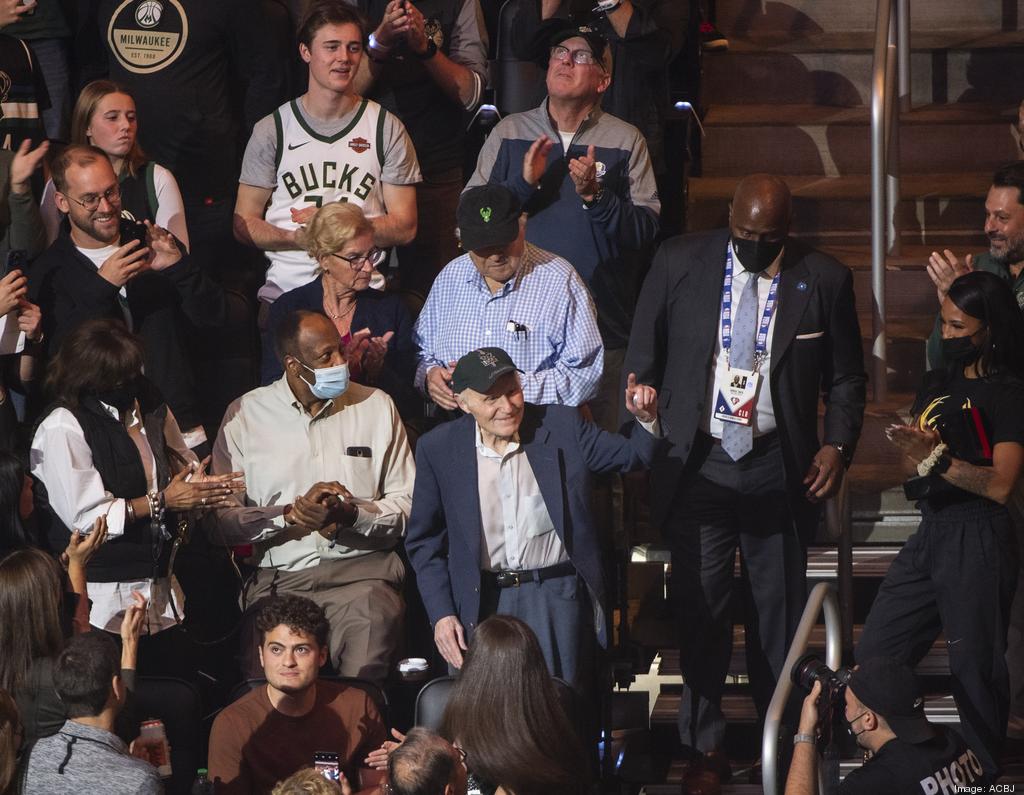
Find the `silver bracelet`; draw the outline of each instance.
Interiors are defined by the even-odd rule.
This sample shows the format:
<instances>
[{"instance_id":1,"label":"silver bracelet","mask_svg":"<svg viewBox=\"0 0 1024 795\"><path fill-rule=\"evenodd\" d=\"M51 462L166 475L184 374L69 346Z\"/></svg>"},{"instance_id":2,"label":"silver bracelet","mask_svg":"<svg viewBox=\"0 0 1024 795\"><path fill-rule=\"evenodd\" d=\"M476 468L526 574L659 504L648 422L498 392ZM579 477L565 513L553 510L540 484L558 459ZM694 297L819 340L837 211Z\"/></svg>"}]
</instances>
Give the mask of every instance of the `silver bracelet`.
<instances>
[{"instance_id":1,"label":"silver bracelet","mask_svg":"<svg viewBox=\"0 0 1024 795\"><path fill-rule=\"evenodd\" d=\"M808 743L812 745L816 745L816 740L813 734L798 733L794 735L793 740L794 746L801 743Z\"/></svg>"}]
</instances>

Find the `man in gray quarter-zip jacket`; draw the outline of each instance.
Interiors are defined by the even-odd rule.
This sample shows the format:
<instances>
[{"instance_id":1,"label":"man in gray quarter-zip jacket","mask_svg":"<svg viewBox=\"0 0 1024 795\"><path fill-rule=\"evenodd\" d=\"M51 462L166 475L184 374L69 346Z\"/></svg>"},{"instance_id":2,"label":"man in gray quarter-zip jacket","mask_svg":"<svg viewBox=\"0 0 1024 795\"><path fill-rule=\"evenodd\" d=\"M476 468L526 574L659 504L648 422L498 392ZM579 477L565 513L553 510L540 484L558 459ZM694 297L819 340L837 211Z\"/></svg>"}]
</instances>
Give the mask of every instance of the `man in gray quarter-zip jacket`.
<instances>
[{"instance_id":1,"label":"man in gray quarter-zip jacket","mask_svg":"<svg viewBox=\"0 0 1024 795\"><path fill-rule=\"evenodd\" d=\"M590 27L565 27L552 36L546 81L548 96L538 109L507 116L488 137L467 187L490 183L502 184L518 196L528 217L526 241L562 256L576 268L593 294L605 351L604 375L597 399L591 404L597 421L606 428L614 424L619 398L619 379L633 313L636 276L628 255L650 245L658 234L660 203L645 140L635 127L601 110L600 101L611 80L611 56L607 41Z\"/></svg>"}]
</instances>

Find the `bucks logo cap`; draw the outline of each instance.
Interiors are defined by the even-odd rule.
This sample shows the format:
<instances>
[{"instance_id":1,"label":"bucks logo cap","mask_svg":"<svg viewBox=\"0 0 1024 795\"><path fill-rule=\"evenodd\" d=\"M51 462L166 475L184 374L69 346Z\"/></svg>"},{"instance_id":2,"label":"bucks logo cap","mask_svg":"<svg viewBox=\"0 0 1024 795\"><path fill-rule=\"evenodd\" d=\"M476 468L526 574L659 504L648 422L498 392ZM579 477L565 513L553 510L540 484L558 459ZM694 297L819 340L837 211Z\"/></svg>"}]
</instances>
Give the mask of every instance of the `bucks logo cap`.
<instances>
[{"instance_id":1,"label":"bucks logo cap","mask_svg":"<svg viewBox=\"0 0 1024 795\"><path fill-rule=\"evenodd\" d=\"M519 202L515 195L505 188L497 185L484 185L469 189L462 194L457 211L457 222L463 251L474 251L509 244L519 235L519 220L522 210Z\"/></svg>"}]
</instances>

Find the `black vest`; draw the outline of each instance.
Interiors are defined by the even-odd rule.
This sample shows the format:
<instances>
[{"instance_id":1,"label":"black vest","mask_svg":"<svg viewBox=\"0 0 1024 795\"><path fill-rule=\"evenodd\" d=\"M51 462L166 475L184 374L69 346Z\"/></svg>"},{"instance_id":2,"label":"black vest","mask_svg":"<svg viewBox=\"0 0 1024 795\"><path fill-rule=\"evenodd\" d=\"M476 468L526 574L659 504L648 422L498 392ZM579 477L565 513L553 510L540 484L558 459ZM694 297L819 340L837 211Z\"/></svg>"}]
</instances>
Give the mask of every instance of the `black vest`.
<instances>
[{"instance_id":1,"label":"black vest","mask_svg":"<svg viewBox=\"0 0 1024 795\"><path fill-rule=\"evenodd\" d=\"M93 457L93 466L100 475L105 489L117 498L133 499L147 494L147 482L138 449L122 423L112 417L95 398L84 397L77 408L69 408L81 426ZM115 582L158 577L166 575L172 543L162 538L159 530L153 530L150 518L146 517L126 526L123 536L108 540L88 562L87 579L93 582ZM152 402L141 396L139 400L147 439L154 455L158 488L163 489L170 480L170 468L166 452L164 430L168 407L162 402ZM51 550L57 553L65 548L70 531L45 501L45 487L37 481L37 507L41 512ZM173 519L169 514L165 521L169 529L173 528Z\"/></svg>"}]
</instances>

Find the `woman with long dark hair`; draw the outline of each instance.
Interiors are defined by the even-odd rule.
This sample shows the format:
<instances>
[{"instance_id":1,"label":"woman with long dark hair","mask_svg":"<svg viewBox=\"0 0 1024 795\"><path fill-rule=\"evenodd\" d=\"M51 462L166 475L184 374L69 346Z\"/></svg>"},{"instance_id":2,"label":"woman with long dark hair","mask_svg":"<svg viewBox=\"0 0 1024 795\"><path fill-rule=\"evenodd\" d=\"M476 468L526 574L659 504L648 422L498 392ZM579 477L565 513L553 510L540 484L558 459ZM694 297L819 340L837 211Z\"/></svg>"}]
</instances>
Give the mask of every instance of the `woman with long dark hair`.
<instances>
[{"instance_id":1,"label":"woman with long dark hair","mask_svg":"<svg viewBox=\"0 0 1024 795\"><path fill-rule=\"evenodd\" d=\"M589 769L575 731L565 714L536 637L525 623L511 616L495 615L480 623L475 632L462 669L449 700L439 733L465 752L465 760L472 777L513 795L549 795L556 792L568 795L588 792Z\"/></svg>"},{"instance_id":2,"label":"woman with long dark hair","mask_svg":"<svg viewBox=\"0 0 1024 795\"><path fill-rule=\"evenodd\" d=\"M0 451L0 557L10 551L32 545L31 535L25 524L33 512L32 484L19 457L7 451Z\"/></svg>"},{"instance_id":3,"label":"woman with long dark hair","mask_svg":"<svg viewBox=\"0 0 1024 795\"><path fill-rule=\"evenodd\" d=\"M72 591L66 590L63 574L56 560L39 548L25 547L0 558L0 647L5 651L0 657L0 686L17 700L26 742L57 732L66 718L66 710L54 693L52 678L53 663L72 634L89 631L85 567L106 538L106 523L100 518L89 535L75 534L63 557ZM123 643L122 667L134 675L139 630L144 609L141 597L136 597L120 630Z\"/></svg>"},{"instance_id":4,"label":"woman with long dark hair","mask_svg":"<svg viewBox=\"0 0 1024 795\"><path fill-rule=\"evenodd\" d=\"M174 416L152 384L144 377L141 341L116 320L87 320L65 339L51 363L47 382L53 406L38 425L31 446L31 470L39 488L39 522L53 550L63 548L70 531L86 529L101 515L108 523L108 539L90 561L87 571L91 604L90 623L97 628L116 633L126 610L133 605L132 591L138 591L151 603L144 627L143 662L153 672L175 674L187 668L183 659L188 647L175 629L183 612L183 598L169 567L174 530L187 513L232 505L229 495L241 485L241 472L210 477L185 443Z\"/></svg>"},{"instance_id":5,"label":"woman with long dark hair","mask_svg":"<svg viewBox=\"0 0 1024 795\"><path fill-rule=\"evenodd\" d=\"M949 368L928 374L913 406L911 424L891 426L886 433L916 467L915 476L904 485L908 498L917 500L923 521L892 564L870 612L856 654L859 661L887 655L913 666L922 658L942 631L948 645L952 686L966 740L994 780L999 774L998 754L1006 728L1009 703L1008 672L1004 658L1010 606L1017 578L1017 550L1007 503L1017 485L1024 463L1024 321L1010 288L995 275L981 271L965 274L954 281L941 307L942 345Z\"/></svg>"}]
</instances>

